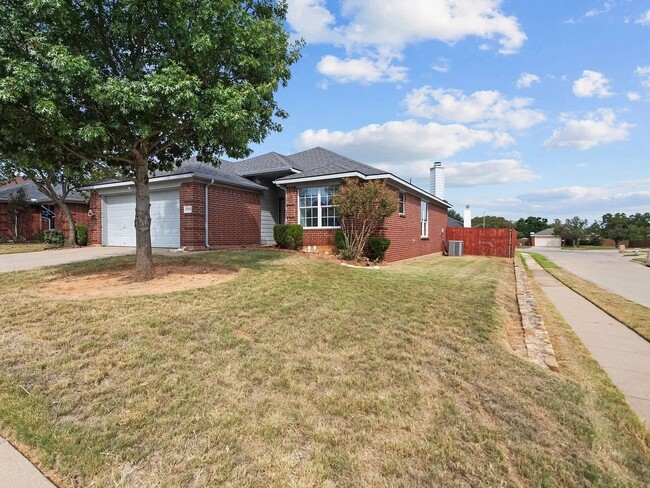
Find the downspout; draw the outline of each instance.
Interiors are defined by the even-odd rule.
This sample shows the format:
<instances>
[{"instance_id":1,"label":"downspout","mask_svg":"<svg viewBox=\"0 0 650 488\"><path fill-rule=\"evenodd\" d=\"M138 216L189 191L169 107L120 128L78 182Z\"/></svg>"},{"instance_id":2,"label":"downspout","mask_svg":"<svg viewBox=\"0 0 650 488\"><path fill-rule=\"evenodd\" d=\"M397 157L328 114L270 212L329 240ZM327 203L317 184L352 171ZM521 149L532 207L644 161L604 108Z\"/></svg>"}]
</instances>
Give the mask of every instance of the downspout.
<instances>
[{"instance_id":1,"label":"downspout","mask_svg":"<svg viewBox=\"0 0 650 488\"><path fill-rule=\"evenodd\" d=\"M204 189L205 195L204 194L205 205L205 209L204 213L205 217L205 245L206 249L210 249L209 240L209 203L208 188L214 185L214 179L211 179L209 183L205 185Z\"/></svg>"}]
</instances>

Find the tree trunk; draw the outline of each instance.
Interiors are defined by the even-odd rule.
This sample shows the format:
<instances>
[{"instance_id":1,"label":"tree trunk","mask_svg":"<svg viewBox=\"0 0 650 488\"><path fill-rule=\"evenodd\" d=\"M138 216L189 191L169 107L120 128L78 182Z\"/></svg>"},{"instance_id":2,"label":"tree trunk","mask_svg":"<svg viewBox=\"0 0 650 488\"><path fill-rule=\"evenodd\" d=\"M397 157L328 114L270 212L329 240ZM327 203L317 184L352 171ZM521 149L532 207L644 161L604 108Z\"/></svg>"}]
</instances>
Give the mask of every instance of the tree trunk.
<instances>
[{"instance_id":1,"label":"tree trunk","mask_svg":"<svg viewBox=\"0 0 650 488\"><path fill-rule=\"evenodd\" d=\"M136 249L136 262L134 275L133 277L135 281L146 281L152 279L154 275L154 269L152 252L150 228L151 224L150 209L150 199L147 160L139 154L133 164L135 171L135 178L134 178L136 193L135 198L136 202L135 215Z\"/></svg>"},{"instance_id":2,"label":"tree trunk","mask_svg":"<svg viewBox=\"0 0 650 488\"><path fill-rule=\"evenodd\" d=\"M64 237L64 247L76 247L77 244L76 239L76 227L73 215L70 209L66 203L62 200L57 203L57 204L63 212L68 228L67 232Z\"/></svg>"}]
</instances>

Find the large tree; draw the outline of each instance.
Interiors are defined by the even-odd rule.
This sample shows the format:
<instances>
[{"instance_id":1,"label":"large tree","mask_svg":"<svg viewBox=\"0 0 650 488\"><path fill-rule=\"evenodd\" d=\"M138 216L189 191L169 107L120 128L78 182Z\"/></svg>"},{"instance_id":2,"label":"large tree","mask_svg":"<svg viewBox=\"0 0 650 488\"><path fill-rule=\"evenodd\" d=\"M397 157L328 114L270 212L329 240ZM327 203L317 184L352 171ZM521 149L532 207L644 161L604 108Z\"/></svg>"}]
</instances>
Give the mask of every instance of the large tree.
<instances>
[{"instance_id":1,"label":"large tree","mask_svg":"<svg viewBox=\"0 0 650 488\"><path fill-rule=\"evenodd\" d=\"M588 220L586 219L581 219L578 215L570 219L566 219L563 223L560 219L555 219L553 226L555 236L558 235L564 240L567 245L577 246L580 240L584 238L587 232Z\"/></svg>"},{"instance_id":2,"label":"large tree","mask_svg":"<svg viewBox=\"0 0 650 488\"><path fill-rule=\"evenodd\" d=\"M491 228L513 228L514 224L510 221L500 216L484 215L486 216L478 216L471 219L472 227Z\"/></svg>"},{"instance_id":3,"label":"large tree","mask_svg":"<svg viewBox=\"0 0 650 488\"><path fill-rule=\"evenodd\" d=\"M550 227L547 219L540 217L530 216L526 218L521 218L516 221L514 225L518 233L519 238L525 237L526 238L530 238L531 233L536 233L544 230Z\"/></svg>"},{"instance_id":4,"label":"large tree","mask_svg":"<svg viewBox=\"0 0 650 488\"><path fill-rule=\"evenodd\" d=\"M614 214L608 213L603 215L602 219L601 228L601 236L614 240L615 247L618 247L620 241L626 240L630 239L631 231L630 227L631 225L630 218L624 213L616 213Z\"/></svg>"},{"instance_id":5,"label":"large tree","mask_svg":"<svg viewBox=\"0 0 650 488\"><path fill-rule=\"evenodd\" d=\"M249 143L260 143L269 133L282 129L276 120L287 116L278 106L273 96L280 85L285 85L290 77L289 67L298 59L300 43L291 43L284 29L286 6L285 1L265 0L123 0L62 0L54 3L37 0L6 0L0 4L0 125L5 126L9 120L23 119L29 123L10 127L21 138L29 138L28 127L39 126L37 138L50 140L81 161L106 161L135 182L136 281L153 277L153 264L151 251L148 177L151 171L171 169L195 153L199 160L217 164L221 155L239 158L250 155Z\"/></svg>"}]
</instances>

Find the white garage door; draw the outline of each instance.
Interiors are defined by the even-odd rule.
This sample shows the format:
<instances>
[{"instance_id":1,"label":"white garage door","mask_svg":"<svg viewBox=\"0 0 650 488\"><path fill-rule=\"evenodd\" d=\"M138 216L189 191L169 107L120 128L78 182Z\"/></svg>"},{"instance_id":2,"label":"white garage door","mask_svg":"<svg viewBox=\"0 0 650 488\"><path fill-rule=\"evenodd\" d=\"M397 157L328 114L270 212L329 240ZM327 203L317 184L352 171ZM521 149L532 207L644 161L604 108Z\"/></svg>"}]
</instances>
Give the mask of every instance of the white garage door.
<instances>
[{"instance_id":1,"label":"white garage door","mask_svg":"<svg viewBox=\"0 0 650 488\"><path fill-rule=\"evenodd\" d=\"M161 247L176 248L180 247L180 211L178 190L152 192L150 196L151 204L151 238L153 247ZM118 195L105 197L105 244L109 246L135 246L136 242L134 225L135 215L135 195Z\"/></svg>"}]
</instances>

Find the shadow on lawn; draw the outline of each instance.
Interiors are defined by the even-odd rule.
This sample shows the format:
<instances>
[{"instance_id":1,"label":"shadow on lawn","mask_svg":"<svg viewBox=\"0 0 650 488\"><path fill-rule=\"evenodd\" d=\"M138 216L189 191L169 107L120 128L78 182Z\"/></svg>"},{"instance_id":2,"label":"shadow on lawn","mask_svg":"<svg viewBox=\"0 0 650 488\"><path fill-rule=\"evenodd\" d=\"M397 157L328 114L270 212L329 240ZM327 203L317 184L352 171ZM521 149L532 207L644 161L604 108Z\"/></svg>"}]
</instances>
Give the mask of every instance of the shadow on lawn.
<instances>
[{"instance_id":1,"label":"shadow on lawn","mask_svg":"<svg viewBox=\"0 0 650 488\"><path fill-rule=\"evenodd\" d=\"M194 268L202 268L206 270L225 270L237 272L243 269L262 270L268 264L285 259L291 254L279 252L273 249L265 250L224 250L193 253L184 253L164 255L154 254L154 266L168 266ZM135 266L135 255L129 255L72 263L59 266L54 269L58 276L78 276L109 273L117 270L122 271Z\"/></svg>"}]
</instances>

